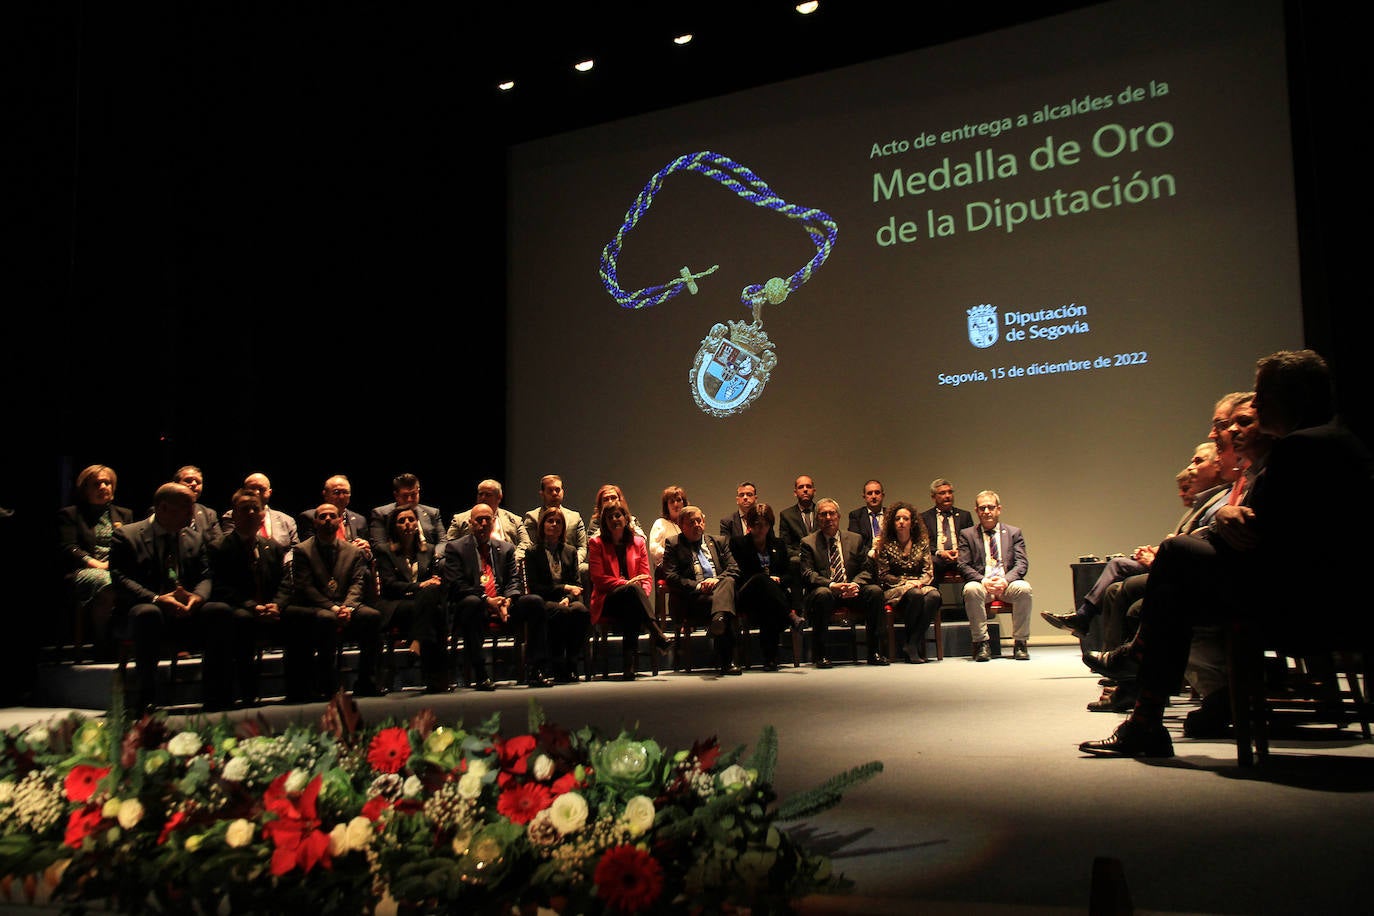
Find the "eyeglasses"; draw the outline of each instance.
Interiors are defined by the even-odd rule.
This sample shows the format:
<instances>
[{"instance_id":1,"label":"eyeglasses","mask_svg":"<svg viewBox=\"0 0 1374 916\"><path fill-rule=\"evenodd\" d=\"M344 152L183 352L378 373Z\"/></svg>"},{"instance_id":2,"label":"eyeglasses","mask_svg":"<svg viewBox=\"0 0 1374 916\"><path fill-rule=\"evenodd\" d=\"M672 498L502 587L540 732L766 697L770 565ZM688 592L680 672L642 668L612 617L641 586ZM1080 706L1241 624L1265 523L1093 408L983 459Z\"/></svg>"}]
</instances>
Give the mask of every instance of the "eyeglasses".
<instances>
[{"instance_id":1,"label":"eyeglasses","mask_svg":"<svg viewBox=\"0 0 1374 916\"><path fill-rule=\"evenodd\" d=\"M997 505L980 505L976 507L976 511L980 513L992 512L999 508Z\"/></svg>"},{"instance_id":2,"label":"eyeglasses","mask_svg":"<svg viewBox=\"0 0 1374 916\"><path fill-rule=\"evenodd\" d=\"M316 513L316 520L331 520L336 519L340 516L334 513Z\"/></svg>"}]
</instances>

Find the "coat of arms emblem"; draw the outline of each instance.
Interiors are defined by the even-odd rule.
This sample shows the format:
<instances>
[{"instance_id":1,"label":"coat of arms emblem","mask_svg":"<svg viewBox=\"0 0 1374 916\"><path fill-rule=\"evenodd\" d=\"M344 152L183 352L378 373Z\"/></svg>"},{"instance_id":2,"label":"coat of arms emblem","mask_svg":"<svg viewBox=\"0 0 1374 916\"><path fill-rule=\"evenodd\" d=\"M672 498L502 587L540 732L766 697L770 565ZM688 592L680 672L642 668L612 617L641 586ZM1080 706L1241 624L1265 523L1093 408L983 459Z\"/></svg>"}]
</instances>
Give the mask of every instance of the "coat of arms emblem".
<instances>
[{"instance_id":1,"label":"coat of arms emblem","mask_svg":"<svg viewBox=\"0 0 1374 916\"><path fill-rule=\"evenodd\" d=\"M730 320L728 327L717 322L702 341L689 377L693 398L700 410L715 417L724 417L745 409L759 396L777 362L773 346L758 321L746 322Z\"/></svg>"},{"instance_id":2,"label":"coat of arms emblem","mask_svg":"<svg viewBox=\"0 0 1374 916\"><path fill-rule=\"evenodd\" d=\"M981 304L968 309L968 334L971 344L977 348L984 349L992 346L998 338L998 318L996 308L989 304Z\"/></svg>"}]
</instances>

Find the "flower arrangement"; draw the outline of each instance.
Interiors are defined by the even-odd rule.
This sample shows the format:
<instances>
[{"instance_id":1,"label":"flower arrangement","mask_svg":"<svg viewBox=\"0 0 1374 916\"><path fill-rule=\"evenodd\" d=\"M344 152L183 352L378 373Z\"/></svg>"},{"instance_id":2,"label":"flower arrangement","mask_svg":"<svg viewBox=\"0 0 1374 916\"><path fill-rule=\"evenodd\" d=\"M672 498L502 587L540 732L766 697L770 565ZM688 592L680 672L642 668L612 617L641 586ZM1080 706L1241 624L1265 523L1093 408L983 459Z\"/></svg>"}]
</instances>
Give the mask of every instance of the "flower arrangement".
<instances>
[{"instance_id":1,"label":"flower arrangement","mask_svg":"<svg viewBox=\"0 0 1374 916\"><path fill-rule=\"evenodd\" d=\"M676 752L627 732L608 738L587 727L574 732L548 722L532 702L525 734L502 735L498 716L472 726L442 726L428 709L407 722L365 726L351 700L336 695L318 728L296 725L271 735L262 720L202 719L175 733L161 716L125 723L117 709L104 719L71 718L0 734L0 876L0 898L22 899L49 890L53 901L73 905L98 902L118 912L386 914L390 913L708 913L748 907L755 912L786 912L801 895L849 887L824 856L808 853L779 824L813 815L837 803L846 788L881 772L882 763L870 762L779 804L771 784L777 756L777 735L766 727L747 759L743 747L726 751L713 738Z\"/></svg>"}]
</instances>

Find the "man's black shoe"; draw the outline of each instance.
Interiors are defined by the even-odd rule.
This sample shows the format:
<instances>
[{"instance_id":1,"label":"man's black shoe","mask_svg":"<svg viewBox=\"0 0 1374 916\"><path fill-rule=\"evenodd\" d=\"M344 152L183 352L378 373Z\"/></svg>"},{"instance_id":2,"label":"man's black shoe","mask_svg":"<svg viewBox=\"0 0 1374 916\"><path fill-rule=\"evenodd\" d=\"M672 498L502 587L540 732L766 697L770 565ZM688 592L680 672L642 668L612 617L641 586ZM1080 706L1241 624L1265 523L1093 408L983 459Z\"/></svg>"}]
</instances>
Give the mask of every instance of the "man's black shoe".
<instances>
[{"instance_id":1,"label":"man's black shoe","mask_svg":"<svg viewBox=\"0 0 1374 916\"><path fill-rule=\"evenodd\" d=\"M1014 643L1013 660L1029 660L1028 646L1026 642L1018 640Z\"/></svg>"},{"instance_id":2,"label":"man's black shoe","mask_svg":"<svg viewBox=\"0 0 1374 916\"><path fill-rule=\"evenodd\" d=\"M833 666L832 662L825 656L817 656L814 661L814 667L818 669L831 669Z\"/></svg>"},{"instance_id":3,"label":"man's black shoe","mask_svg":"<svg viewBox=\"0 0 1374 916\"><path fill-rule=\"evenodd\" d=\"M881 654L876 652L870 654L868 658L868 664L876 666L887 666L890 664L888 659Z\"/></svg>"},{"instance_id":4,"label":"man's black shoe","mask_svg":"<svg viewBox=\"0 0 1374 916\"><path fill-rule=\"evenodd\" d=\"M1085 653L1082 658L1084 664L1094 672L1106 677L1122 680L1134 678L1138 672L1139 664L1131 657L1129 643L1106 652L1092 651Z\"/></svg>"},{"instance_id":5,"label":"man's black shoe","mask_svg":"<svg viewBox=\"0 0 1374 916\"><path fill-rule=\"evenodd\" d=\"M991 660L989 641L985 640L978 643L974 651L973 660L976 662L987 662Z\"/></svg>"},{"instance_id":6,"label":"man's black shoe","mask_svg":"<svg viewBox=\"0 0 1374 916\"><path fill-rule=\"evenodd\" d=\"M1129 719L1121 723L1111 737L1105 740L1084 742L1079 745L1080 752L1095 756L1141 757L1165 758L1174 756L1171 736L1161 723L1141 724Z\"/></svg>"},{"instance_id":7,"label":"man's black shoe","mask_svg":"<svg viewBox=\"0 0 1374 916\"><path fill-rule=\"evenodd\" d=\"M475 690L483 692L492 692L496 690L496 686L493 680L488 676L472 684Z\"/></svg>"},{"instance_id":8,"label":"man's black shoe","mask_svg":"<svg viewBox=\"0 0 1374 916\"><path fill-rule=\"evenodd\" d=\"M1042 619L1059 629L1067 630L1076 637L1082 639L1088 636L1091 623L1091 618L1076 613L1064 614L1055 614L1048 612L1041 612Z\"/></svg>"}]
</instances>

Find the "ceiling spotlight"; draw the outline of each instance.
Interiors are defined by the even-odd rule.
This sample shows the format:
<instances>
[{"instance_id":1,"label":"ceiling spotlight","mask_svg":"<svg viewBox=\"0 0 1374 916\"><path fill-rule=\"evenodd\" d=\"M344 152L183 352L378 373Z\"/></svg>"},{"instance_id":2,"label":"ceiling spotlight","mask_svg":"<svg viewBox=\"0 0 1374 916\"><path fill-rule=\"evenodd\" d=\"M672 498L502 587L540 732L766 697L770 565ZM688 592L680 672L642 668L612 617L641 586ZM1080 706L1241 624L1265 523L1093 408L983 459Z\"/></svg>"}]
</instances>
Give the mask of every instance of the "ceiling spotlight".
<instances>
[{"instance_id":1,"label":"ceiling spotlight","mask_svg":"<svg viewBox=\"0 0 1374 916\"><path fill-rule=\"evenodd\" d=\"M575 64L573 68L579 72L587 72L593 69L594 65L594 59L586 59Z\"/></svg>"},{"instance_id":2,"label":"ceiling spotlight","mask_svg":"<svg viewBox=\"0 0 1374 916\"><path fill-rule=\"evenodd\" d=\"M808 0L807 2L798 3L795 8L798 13L805 15L812 13L818 8L819 4L818 0Z\"/></svg>"},{"instance_id":3,"label":"ceiling spotlight","mask_svg":"<svg viewBox=\"0 0 1374 916\"><path fill-rule=\"evenodd\" d=\"M678 45L684 45L692 41L693 37L694 37L692 33L686 33L678 36L673 39L674 43Z\"/></svg>"},{"instance_id":4,"label":"ceiling spotlight","mask_svg":"<svg viewBox=\"0 0 1374 916\"><path fill-rule=\"evenodd\" d=\"M509 91L515 87L515 81L511 80L507 80L498 84L498 89L505 91Z\"/></svg>"}]
</instances>

